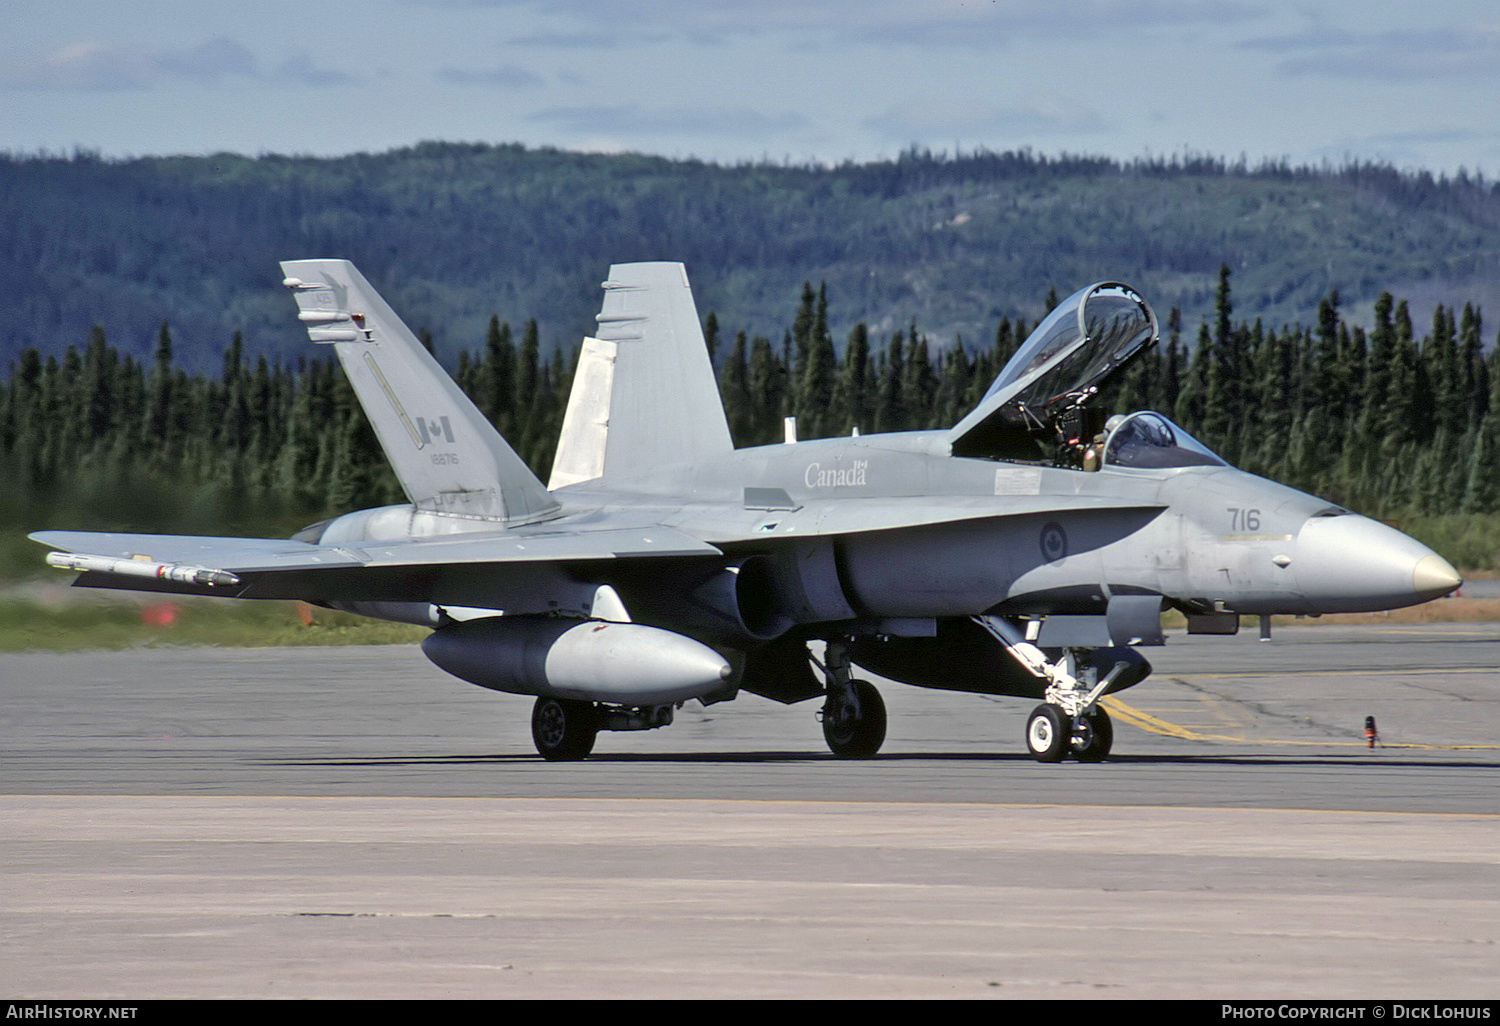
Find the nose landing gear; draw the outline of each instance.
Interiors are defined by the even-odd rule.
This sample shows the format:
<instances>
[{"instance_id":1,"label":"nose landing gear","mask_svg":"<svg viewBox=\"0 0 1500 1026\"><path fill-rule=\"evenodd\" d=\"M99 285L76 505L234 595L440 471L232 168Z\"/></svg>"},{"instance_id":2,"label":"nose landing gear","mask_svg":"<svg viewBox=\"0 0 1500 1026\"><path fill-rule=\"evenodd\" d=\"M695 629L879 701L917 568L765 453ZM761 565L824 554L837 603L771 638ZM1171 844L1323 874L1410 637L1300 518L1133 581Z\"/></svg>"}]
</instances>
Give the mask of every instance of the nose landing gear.
<instances>
[{"instance_id":1,"label":"nose landing gear","mask_svg":"<svg viewBox=\"0 0 1500 1026\"><path fill-rule=\"evenodd\" d=\"M1008 653L1039 679L1047 682L1043 695L1046 701L1030 714L1026 731L1027 750L1038 762L1059 762L1071 754L1080 762L1100 762L1108 757L1113 741L1113 727L1107 712L1096 703L1131 666L1126 660L1117 661L1102 678L1088 650L1065 648L1061 658L1054 660L1028 640L1016 626L998 615L972 618L1002 644Z\"/></svg>"}]
</instances>

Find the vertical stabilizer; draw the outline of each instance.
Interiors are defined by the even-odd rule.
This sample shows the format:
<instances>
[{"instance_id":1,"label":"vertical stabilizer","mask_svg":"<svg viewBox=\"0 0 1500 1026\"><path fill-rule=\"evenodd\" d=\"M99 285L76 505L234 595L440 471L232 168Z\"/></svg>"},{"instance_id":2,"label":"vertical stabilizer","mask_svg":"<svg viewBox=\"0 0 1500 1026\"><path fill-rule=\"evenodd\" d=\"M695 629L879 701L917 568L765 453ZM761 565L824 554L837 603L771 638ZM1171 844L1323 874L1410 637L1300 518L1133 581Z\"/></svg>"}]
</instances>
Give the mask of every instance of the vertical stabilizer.
<instances>
[{"instance_id":1,"label":"vertical stabilizer","mask_svg":"<svg viewBox=\"0 0 1500 1026\"><path fill-rule=\"evenodd\" d=\"M314 342L332 344L385 453L410 501L419 509L459 516L496 520L512 525L543 519L556 513L560 506L482 414L350 262L341 260L282 261L286 285L294 292L301 319Z\"/></svg>"},{"instance_id":2,"label":"vertical stabilizer","mask_svg":"<svg viewBox=\"0 0 1500 1026\"><path fill-rule=\"evenodd\" d=\"M681 263L656 262L613 265L609 273L596 337L585 339L549 485L556 487L601 478L622 484L649 480L652 470L666 464L698 463L727 458L733 445L686 272Z\"/></svg>"}]
</instances>

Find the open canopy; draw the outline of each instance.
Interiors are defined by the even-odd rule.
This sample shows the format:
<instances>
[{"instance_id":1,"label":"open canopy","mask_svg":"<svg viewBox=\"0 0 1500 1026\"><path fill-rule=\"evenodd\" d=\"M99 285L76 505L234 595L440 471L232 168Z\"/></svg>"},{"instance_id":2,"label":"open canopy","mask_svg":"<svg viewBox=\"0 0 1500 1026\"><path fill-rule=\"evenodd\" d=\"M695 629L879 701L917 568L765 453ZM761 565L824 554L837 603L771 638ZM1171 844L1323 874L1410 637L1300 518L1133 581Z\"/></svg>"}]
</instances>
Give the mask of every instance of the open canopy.
<instances>
[{"instance_id":1,"label":"open canopy","mask_svg":"<svg viewBox=\"0 0 1500 1026\"><path fill-rule=\"evenodd\" d=\"M1064 300L1041 322L998 375L978 407L955 428L952 434L955 454L1004 457L1015 447L1015 433L1047 434L1064 413L1087 404L1105 382L1156 341L1159 335L1156 317L1144 299L1130 286L1106 281L1089 286Z\"/></svg>"},{"instance_id":2,"label":"open canopy","mask_svg":"<svg viewBox=\"0 0 1500 1026\"><path fill-rule=\"evenodd\" d=\"M1085 403L1114 372L1157 338L1157 323L1149 305L1131 287L1116 283L1101 283L1083 289L1066 299L1043 320L999 374L985 396L1007 393L1003 408L1042 426L1058 408Z\"/></svg>"}]
</instances>

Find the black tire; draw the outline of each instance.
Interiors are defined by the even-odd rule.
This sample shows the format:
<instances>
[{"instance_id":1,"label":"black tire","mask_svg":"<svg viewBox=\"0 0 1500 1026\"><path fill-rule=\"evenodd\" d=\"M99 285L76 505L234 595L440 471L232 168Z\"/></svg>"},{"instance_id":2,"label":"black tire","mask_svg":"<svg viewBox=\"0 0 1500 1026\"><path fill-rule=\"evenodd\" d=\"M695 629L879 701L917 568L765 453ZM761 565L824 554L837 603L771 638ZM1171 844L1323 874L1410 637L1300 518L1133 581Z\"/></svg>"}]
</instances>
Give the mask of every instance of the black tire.
<instances>
[{"instance_id":1,"label":"black tire","mask_svg":"<svg viewBox=\"0 0 1500 1026\"><path fill-rule=\"evenodd\" d=\"M597 736L598 722L594 705L588 702L544 697L537 699L533 709L531 724L533 740L538 753L545 759L551 761L575 761L585 759L592 750Z\"/></svg>"},{"instance_id":2,"label":"black tire","mask_svg":"<svg viewBox=\"0 0 1500 1026\"><path fill-rule=\"evenodd\" d=\"M853 680L850 687L852 696L837 699L831 698L825 703L823 711L823 730L826 742L834 755L841 758L869 758L874 756L883 744L887 727L887 713L882 699L877 689L867 681Z\"/></svg>"},{"instance_id":3,"label":"black tire","mask_svg":"<svg viewBox=\"0 0 1500 1026\"><path fill-rule=\"evenodd\" d=\"M1044 704L1037 707L1028 719L1026 734L1027 750L1036 761L1047 763L1061 762L1068 755L1072 741L1072 720L1056 705Z\"/></svg>"},{"instance_id":4,"label":"black tire","mask_svg":"<svg viewBox=\"0 0 1500 1026\"><path fill-rule=\"evenodd\" d=\"M1111 719L1104 708L1096 706L1093 712L1084 718L1084 722L1075 733L1073 739L1073 755L1079 762L1092 763L1101 762L1108 758L1113 744L1113 729Z\"/></svg>"}]
</instances>

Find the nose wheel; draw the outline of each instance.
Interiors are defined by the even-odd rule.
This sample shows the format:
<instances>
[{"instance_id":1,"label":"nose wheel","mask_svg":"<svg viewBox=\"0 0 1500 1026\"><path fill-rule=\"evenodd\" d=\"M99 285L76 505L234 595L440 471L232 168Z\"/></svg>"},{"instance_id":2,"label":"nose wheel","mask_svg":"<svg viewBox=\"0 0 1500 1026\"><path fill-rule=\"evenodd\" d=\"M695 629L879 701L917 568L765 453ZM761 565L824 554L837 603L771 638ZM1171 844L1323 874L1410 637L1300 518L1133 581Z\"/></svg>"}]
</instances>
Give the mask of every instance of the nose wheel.
<instances>
[{"instance_id":1,"label":"nose wheel","mask_svg":"<svg viewBox=\"0 0 1500 1026\"><path fill-rule=\"evenodd\" d=\"M1069 752L1071 737L1071 724L1057 705L1044 704L1037 707L1028 719L1026 738L1028 750L1034 759L1040 762L1053 763L1062 761Z\"/></svg>"},{"instance_id":2,"label":"nose wheel","mask_svg":"<svg viewBox=\"0 0 1500 1026\"><path fill-rule=\"evenodd\" d=\"M1053 763L1062 761L1070 754L1080 762L1100 762L1107 758L1112 747L1113 737L1112 721L1105 710L1097 705L1090 711L1075 718L1070 716L1058 705L1044 704L1037 707L1028 719L1026 737L1028 751L1038 762Z\"/></svg>"},{"instance_id":3,"label":"nose wheel","mask_svg":"<svg viewBox=\"0 0 1500 1026\"><path fill-rule=\"evenodd\" d=\"M1101 762L1107 758L1112 748L1113 738L1112 722L1107 712L1101 707L1095 706L1091 712L1079 718L1075 722L1072 740L1072 755L1080 762Z\"/></svg>"}]
</instances>

